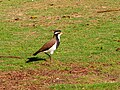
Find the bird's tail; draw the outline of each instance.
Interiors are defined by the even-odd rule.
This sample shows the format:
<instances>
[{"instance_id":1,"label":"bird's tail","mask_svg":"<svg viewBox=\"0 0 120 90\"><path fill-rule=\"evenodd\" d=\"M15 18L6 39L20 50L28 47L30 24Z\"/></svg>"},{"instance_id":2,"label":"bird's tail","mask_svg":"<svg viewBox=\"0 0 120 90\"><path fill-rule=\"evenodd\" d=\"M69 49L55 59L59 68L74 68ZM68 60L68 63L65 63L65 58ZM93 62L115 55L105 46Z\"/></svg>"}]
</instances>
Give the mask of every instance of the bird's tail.
<instances>
[{"instance_id":1,"label":"bird's tail","mask_svg":"<svg viewBox=\"0 0 120 90\"><path fill-rule=\"evenodd\" d=\"M39 53L41 52L39 50L33 54L34 56L38 54Z\"/></svg>"}]
</instances>

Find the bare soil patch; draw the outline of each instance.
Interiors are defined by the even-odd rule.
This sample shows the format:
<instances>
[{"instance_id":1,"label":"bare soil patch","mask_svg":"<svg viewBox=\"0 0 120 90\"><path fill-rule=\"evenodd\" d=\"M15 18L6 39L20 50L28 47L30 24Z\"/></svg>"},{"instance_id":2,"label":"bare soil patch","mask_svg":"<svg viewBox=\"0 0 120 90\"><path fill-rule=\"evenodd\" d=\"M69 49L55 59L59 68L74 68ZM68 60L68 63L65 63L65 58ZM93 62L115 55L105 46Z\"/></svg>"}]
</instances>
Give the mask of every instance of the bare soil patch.
<instances>
[{"instance_id":1,"label":"bare soil patch","mask_svg":"<svg viewBox=\"0 0 120 90\"><path fill-rule=\"evenodd\" d=\"M9 71L0 72L0 90L22 90L20 89L29 90L42 90L46 89L49 90L49 86L51 85L58 84L89 84L101 82L105 81L108 82L115 82L119 81L119 77L120 73L114 74L114 72L111 72L111 74L107 73L103 73L102 70L98 69L94 64L91 64L86 67L81 66L78 64L72 63L70 64L66 64L67 68L70 68L68 69L61 70L59 69L57 70L45 68L37 69L34 70L32 69L23 70ZM108 67L112 65L102 64L104 63L100 64L104 67ZM40 64L44 66L46 64ZM63 64L61 65L66 65L64 64Z\"/></svg>"}]
</instances>

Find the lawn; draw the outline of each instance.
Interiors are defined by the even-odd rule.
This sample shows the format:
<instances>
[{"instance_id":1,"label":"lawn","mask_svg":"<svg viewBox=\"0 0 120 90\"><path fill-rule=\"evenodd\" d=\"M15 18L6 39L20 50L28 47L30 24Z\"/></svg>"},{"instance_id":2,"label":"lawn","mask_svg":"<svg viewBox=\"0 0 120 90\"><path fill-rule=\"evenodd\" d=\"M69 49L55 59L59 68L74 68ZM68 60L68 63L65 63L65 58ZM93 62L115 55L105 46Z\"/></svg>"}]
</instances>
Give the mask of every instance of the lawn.
<instances>
[{"instance_id":1,"label":"lawn","mask_svg":"<svg viewBox=\"0 0 120 90\"><path fill-rule=\"evenodd\" d=\"M38 90L42 89L65 90L71 89L70 90L76 89L77 90L119 90L120 88L120 27L120 10L119 6L120 2L119 0L61 0L63 1L57 0L0 0L0 61L0 90L9 90L7 89L14 90L12 89L19 90ZM52 31L56 29L60 29L63 33L61 37L61 43L59 48L55 52L52 56L52 63L49 59L44 53L38 54L35 58L38 60L29 63L28 58L32 58L34 57L31 55L42 46L45 42L50 40L53 34ZM47 60L40 60L40 58L44 58Z\"/></svg>"}]
</instances>

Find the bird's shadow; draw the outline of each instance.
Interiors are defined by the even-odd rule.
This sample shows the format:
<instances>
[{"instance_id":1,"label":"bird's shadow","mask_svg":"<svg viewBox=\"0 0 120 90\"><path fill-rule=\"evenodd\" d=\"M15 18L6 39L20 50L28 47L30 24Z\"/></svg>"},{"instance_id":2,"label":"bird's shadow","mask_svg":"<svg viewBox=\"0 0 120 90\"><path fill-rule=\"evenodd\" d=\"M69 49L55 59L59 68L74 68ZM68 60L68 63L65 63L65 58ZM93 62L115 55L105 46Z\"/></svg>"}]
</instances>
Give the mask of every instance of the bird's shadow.
<instances>
[{"instance_id":1,"label":"bird's shadow","mask_svg":"<svg viewBox=\"0 0 120 90\"><path fill-rule=\"evenodd\" d=\"M46 59L42 58L35 57L26 58L29 59L25 62L28 63L38 61L44 61L42 60L46 61Z\"/></svg>"}]
</instances>

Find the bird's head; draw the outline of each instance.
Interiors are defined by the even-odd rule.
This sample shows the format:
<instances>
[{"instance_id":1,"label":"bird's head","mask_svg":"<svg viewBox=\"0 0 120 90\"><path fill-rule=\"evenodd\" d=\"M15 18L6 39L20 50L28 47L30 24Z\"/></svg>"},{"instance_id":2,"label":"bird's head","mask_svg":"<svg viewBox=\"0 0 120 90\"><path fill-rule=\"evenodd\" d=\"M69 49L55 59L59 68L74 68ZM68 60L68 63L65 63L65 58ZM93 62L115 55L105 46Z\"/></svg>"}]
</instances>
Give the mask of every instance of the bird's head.
<instances>
[{"instance_id":1,"label":"bird's head","mask_svg":"<svg viewBox=\"0 0 120 90\"><path fill-rule=\"evenodd\" d=\"M60 37L63 33L62 34L61 30L53 30L54 33L53 38L56 37L59 41L60 43Z\"/></svg>"},{"instance_id":2,"label":"bird's head","mask_svg":"<svg viewBox=\"0 0 120 90\"><path fill-rule=\"evenodd\" d=\"M52 30L54 31L54 35L59 35L64 34L60 31L62 30Z\"/></svg>"}]
</instances>

